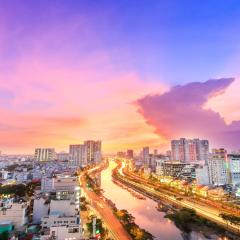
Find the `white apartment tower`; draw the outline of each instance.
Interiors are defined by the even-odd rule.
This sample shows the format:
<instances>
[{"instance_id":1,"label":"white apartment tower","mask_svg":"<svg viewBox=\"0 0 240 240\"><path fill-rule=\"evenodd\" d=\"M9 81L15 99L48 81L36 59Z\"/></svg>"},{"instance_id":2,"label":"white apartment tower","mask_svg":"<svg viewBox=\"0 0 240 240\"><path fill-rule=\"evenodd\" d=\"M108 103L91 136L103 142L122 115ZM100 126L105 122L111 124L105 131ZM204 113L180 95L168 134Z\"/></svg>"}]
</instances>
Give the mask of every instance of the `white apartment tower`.
<instances>
[{"instance_id":1,"label":"white apartment tower","mask_svg":"<svg viewBox=\"0 0 240 240\"><path fill-rule=\"evenodd\" d=\"M87 164L97 163L101 162L101 141L97 141L89 140L88 141L84 141L84 144L80 144L70 145L69 148L70 162L72 164L70 165L83 167L89 165Z\"/></svg>"},{"instance_id":2,"label":"white apartment tower","mask_svg":"<svg viewBox=\"0 0 240 240\"><path fill-rule=\"evenodd\" d=\"M86 149L85 145L81 144L74 144L69 146L69 160L72 166L78 166L83 167L87 165L87 158Z\"/></svg>"},{"instance_id":3,"label":"white apartment tower","mask_svg":"<svg viewBox=\"0 0 240 240\"><path fill-rule=\"evenodd\" d=\"M88 164L95 163L95 164L101 162L101 157L102 159L101 152L101 141L100 141L86 140L88 141L84 141L84 145L86 149L86 159Z\"/></svg>"},{"instance_id":4,"label":"white apartment tower","mask_svg":"<svg viewBox=\"0 0 240 240\"><path fill-rule=\"evenodd\" d=\"M50 161L55 159L55 149L53 148L36 148L35 151L35 159L38 161Z\"/></svg>"},{"instance_id":5,"label":"white apartment tower","mask_svg":"<svg viewBox=\"0 0 240 240\"><path fill-rule=\"evenodd\" d=\"M213 149L211 154L208 160L209 173L210 183L214 185L224 185L228 183L227 164L227 152L225 149L221 148L219 149Z\"/></svg>"},{"instance_id":6,"label":"white apartment tower","mask_svg":"<svg viewBox=\"0 0 240 240\"><path fill-rule=\"evenodd\" d=\"M240 183L240 154L228 154L227 159L227 166L228 170L229 182L230 183L234 186L239 185Z\"/></svg>"}]
</instances>

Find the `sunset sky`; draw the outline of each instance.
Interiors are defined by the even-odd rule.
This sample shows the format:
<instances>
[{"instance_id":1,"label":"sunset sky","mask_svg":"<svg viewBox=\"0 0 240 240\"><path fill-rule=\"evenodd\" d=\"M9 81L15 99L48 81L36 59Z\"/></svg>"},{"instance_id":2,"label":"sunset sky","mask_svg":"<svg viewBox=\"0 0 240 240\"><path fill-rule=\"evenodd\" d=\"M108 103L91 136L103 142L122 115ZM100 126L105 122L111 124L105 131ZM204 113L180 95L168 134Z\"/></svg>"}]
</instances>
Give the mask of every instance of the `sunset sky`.
<instances>
[{"instance_id":1,"label":"sunset sky","mask_svg":"<svg viewBox=\"0 0 240 240\"><path fill-rule=\"evenodd\" d=\"M125 0L94 1L74 0L9 1L0 1L0 150L4 153L33 153L34 147L55 147L57 151L67 150L69 144L79 143L87 139L102 139L104 152L113 152L123 149L132 148L137 150L146 145L163 150L169 149L169 139L181 137L199 137L209 139L211 147L226 147L232 150L240 148L240 12L240 2L236 0L189 1Z\"/></svg>"}]
</instances>

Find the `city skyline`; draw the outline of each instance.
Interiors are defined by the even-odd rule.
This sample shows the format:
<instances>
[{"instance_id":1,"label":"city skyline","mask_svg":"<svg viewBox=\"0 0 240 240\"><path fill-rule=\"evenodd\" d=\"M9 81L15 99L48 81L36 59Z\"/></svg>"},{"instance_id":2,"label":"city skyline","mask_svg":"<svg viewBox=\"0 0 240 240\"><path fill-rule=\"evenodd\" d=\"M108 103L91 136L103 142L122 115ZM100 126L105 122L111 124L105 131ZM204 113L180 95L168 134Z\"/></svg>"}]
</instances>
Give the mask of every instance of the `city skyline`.
<instances>
[{"instance_id":1,"label":"city skyline","mask_svg":"<svg viewBox=\"0 0 240 240\"><path fill-rule=\"evenodd\" d=\"M239 47L238 26L240 22L240 4L236 1L213 1L204 4L187 1L184 5L180 0L169 3L154 1L150 2L106 1L89 3L81 1L47 1L35 2L25 0L23 4L17 1L1 2L0 14L0 150L4 153L32 153L35 147L54 147L58 151L67 150L69 144L76 144L85 139L101 139L103 143L103 151L109 153L124 149L138 150L143 146L168 150L172 139L177 139L181 137L209 139L212 147L223 147L230 150L239 150L237 141L240 137L240 114L238 90L240 86L238 65Z\"/></svg>"}]
</instances>

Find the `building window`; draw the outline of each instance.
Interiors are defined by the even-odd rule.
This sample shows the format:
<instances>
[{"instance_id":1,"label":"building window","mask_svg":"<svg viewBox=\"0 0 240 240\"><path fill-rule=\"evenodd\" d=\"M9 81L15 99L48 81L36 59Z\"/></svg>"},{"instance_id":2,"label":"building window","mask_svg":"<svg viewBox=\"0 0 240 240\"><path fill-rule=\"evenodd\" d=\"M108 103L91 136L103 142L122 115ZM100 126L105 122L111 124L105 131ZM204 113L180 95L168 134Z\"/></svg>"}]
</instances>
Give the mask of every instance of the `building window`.
<instances>
[{"instance_id":1,"label":"building window","mask_svg":"<svg viewBox=\"0 0 240 240\"><path fill-rule=\"evenodd\" d=\"M68 228L68 233L78 233L79 232L79 228L70 228L69 230Z\"/></svg>"}]
</instances>

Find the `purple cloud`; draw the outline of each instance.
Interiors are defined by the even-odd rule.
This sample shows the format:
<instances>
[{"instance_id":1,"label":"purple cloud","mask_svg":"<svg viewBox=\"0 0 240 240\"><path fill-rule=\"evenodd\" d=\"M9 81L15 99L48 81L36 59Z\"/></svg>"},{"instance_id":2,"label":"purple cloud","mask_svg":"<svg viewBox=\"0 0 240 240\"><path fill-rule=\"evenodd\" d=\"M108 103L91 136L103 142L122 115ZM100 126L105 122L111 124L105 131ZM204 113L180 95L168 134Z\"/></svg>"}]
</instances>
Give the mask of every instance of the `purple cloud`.
<instances>
[{"instance_id":1,"label":"purple cloud","mask_svg":"<svg viewBox=\"0 0 240 240\"><path fill-rule=\"evenodd\" d=\"M232 149L239 149L240 145L239 141L240 137L240 121L233 122L229 125L226 124L224 120L220 115L220 114L210 109L204 109L204 106L210 98L223 93L224 91L234 80L233 78L222 78L220 79L215 79L209 80L203 83L197 82L190 83L186 85L173 87L167 92L161 95L148 95L137 101L139 111L146 120L147 123L155 127L158 134L168 139L183 137L195 137L208 138L212 143L212 145L220 147L226 147Z\"/></svg>"}]
</instances>

